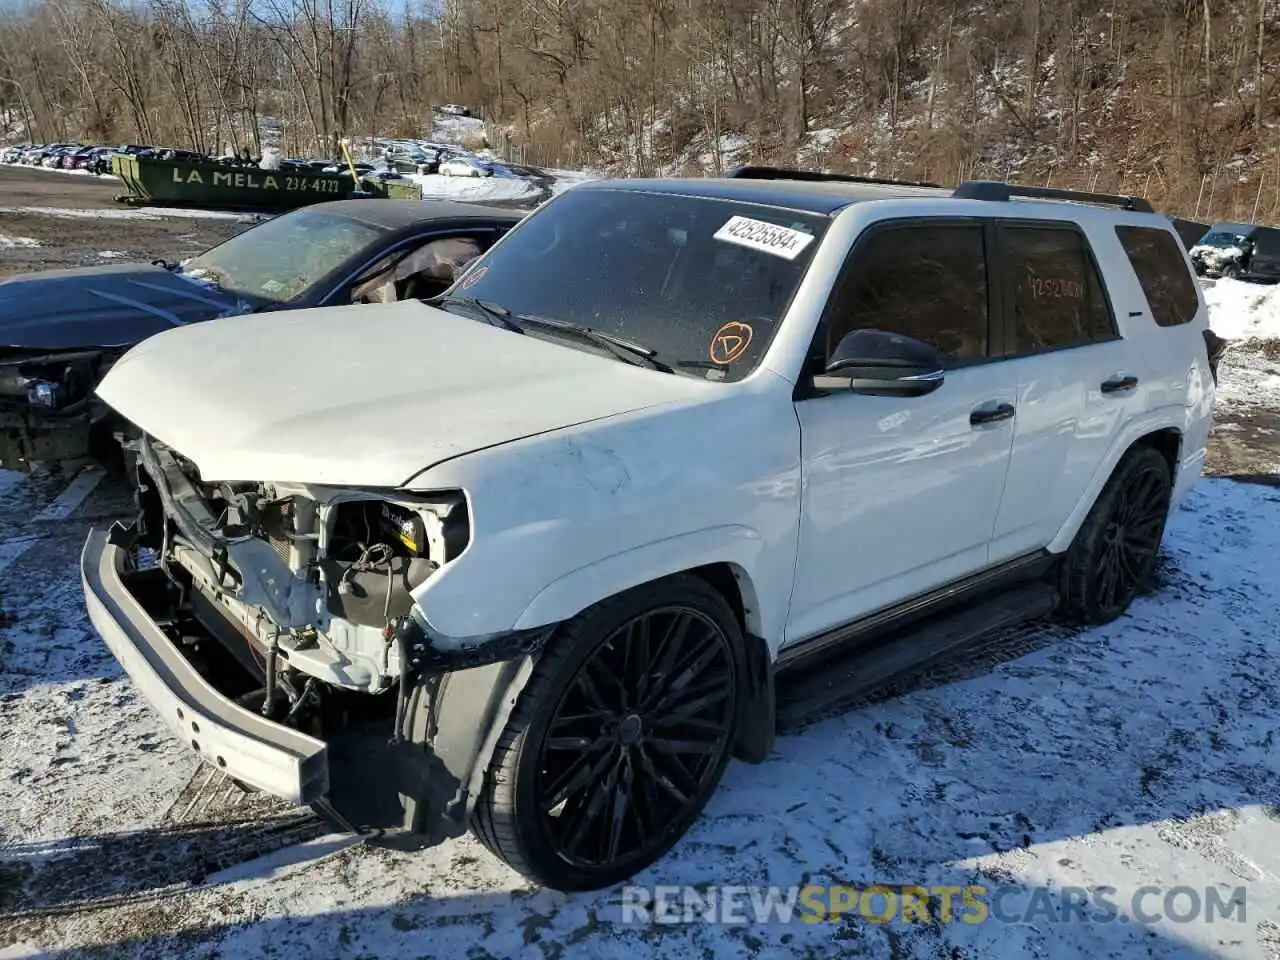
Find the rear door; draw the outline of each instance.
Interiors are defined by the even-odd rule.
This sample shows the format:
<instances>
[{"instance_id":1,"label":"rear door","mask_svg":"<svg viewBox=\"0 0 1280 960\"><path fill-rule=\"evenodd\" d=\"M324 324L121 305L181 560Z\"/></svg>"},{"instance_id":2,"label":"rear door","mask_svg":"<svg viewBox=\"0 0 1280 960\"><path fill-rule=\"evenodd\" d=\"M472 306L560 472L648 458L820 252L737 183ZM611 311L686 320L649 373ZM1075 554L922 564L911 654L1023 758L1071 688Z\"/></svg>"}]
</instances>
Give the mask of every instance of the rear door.
<instances>
[{"instance_id":1,"label":"rear door","mask_svg":"<svg viewBox=\"0 0 1280 960\"><path fill-rule=\"evenodd\" d=\"M1121 338L1115 313L1091 244L1080 226L1064 220L1002 221L997 231L1006 307L1002 350L1017 382L1016 416L1009 472L992 542L991 562L997 562L1048 546L1075 507L1126 421L1142 408L1146 365L1130 343Z\"/></svg>"}]
</instances>

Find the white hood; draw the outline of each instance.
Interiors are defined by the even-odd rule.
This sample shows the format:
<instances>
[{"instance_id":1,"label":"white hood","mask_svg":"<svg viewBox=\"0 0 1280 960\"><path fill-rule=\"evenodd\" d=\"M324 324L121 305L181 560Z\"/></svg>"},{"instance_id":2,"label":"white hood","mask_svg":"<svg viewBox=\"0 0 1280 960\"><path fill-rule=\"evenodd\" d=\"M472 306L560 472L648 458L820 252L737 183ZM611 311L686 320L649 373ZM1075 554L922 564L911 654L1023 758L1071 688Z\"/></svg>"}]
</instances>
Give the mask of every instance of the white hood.
<instances>
[{"instance_id":1,"label":"white hood","mask_svg":"<svg viewBox=\"0 0 1280 960\"><path fill-rule=\"evenodd\" d=\"M397 486L435 463L466 453L571 425L706 393L718 385L637 367L562 343L540 340L412 302L301 310L224 318L166 332L143 341L117 362L99 386L98 395L120 414L197 464L205 480L290 481L358 486Z\"/></svg>"}]
</instances>

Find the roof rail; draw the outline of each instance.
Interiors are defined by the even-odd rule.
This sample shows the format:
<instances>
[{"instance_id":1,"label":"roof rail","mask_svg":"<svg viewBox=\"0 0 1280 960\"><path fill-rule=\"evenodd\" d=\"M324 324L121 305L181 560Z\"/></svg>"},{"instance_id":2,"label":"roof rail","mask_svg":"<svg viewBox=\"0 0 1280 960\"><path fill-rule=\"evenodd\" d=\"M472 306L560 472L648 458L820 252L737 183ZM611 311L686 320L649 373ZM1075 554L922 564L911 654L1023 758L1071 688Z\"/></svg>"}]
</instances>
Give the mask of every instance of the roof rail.
<instances>
[{"instance_id":1,"label":"roof rail","mask_svg":"<svg viewBox=\"0 0 1280 960\"><path fill-rule=\"evenodd\" d=\"M964 181L953 191L952 198L991 201L1008 201L1015 198L1058 200L1105 206L1115 206L1130 211L1149 213L1156 212L1148 200L1140 197L1114 195L1046 187L1022 186L995 181Z\"/></svg>"},{"instance_id":2,"label":"roof rail","mask_svg":"<svg viewBox=\"0 0 1280 960\"><path fill-rule=\"evenodd\" d=\"M746 165L730 171L727 177L738 179L804 181L813 182L836 182L934 188L940 188L939 184L928 182L916 182L858 176L854 175L762 166Z\"/></svg>"}]
</instances>

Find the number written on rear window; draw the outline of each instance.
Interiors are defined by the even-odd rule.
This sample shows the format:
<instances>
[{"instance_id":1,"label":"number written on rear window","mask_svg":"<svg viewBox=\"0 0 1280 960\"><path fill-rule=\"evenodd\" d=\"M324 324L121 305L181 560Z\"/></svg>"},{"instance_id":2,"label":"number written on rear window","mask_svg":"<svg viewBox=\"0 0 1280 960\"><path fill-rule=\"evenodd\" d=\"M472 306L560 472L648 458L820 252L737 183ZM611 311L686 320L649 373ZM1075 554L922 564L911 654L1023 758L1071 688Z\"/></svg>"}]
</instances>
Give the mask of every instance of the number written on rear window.
<instances>
[{"instance_id":1,"label":"number written on rear window","mask_svg":"<svg viewBox=\"0 0 1280 960\"><path fill-rule=\"evenodd\" d=\"M1088 344L1115 337L1113 319L1100 278L1081 234L1067 227L1011 227L1002 228L1003 259L1014 317L1013 340L1010 352L1019 355Z\"/></svg>"},{"instance_id":2,"label":"number written on rear window","mask_svg":"<svg viewBox=\"0 0 1280 960\"><path fill-rule=\"evenodd\" d=\"M1187 323L1194 317L1199 307L1199 297L1179 243L1169 231L1149 227L1117 226L1116 234L1134 270L1149 305L1152 317L1159 326L1168 327Z\"/></svg>"}]
</instances>

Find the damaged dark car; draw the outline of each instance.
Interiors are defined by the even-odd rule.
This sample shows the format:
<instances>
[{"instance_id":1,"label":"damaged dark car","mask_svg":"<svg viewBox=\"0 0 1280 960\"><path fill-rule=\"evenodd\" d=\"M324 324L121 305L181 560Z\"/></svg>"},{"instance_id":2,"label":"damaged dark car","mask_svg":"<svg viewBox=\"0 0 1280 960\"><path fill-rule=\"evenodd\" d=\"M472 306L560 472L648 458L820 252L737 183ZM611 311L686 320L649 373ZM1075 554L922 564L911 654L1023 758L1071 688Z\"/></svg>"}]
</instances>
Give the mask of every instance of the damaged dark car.
<instances>
[{"instance_id":1,"label":"damaged dark car","mask_svg":"<svg viewBox=\"0 0 1280 960\"><path fill-rule=\"evenodd\" d=\"M445 290L463 268L524 216L523 212L446 201L348 200L309 206L266 220L181 263L159 260L27 273L0 280L0 467L11 469L44 461L72 461L90 457L110 467L120 467L119 448L113 437L121 425L95 397L96 386L119 357L139 342L167 330L234 314L426 298Z\"/></svg>"}]
</instances>

